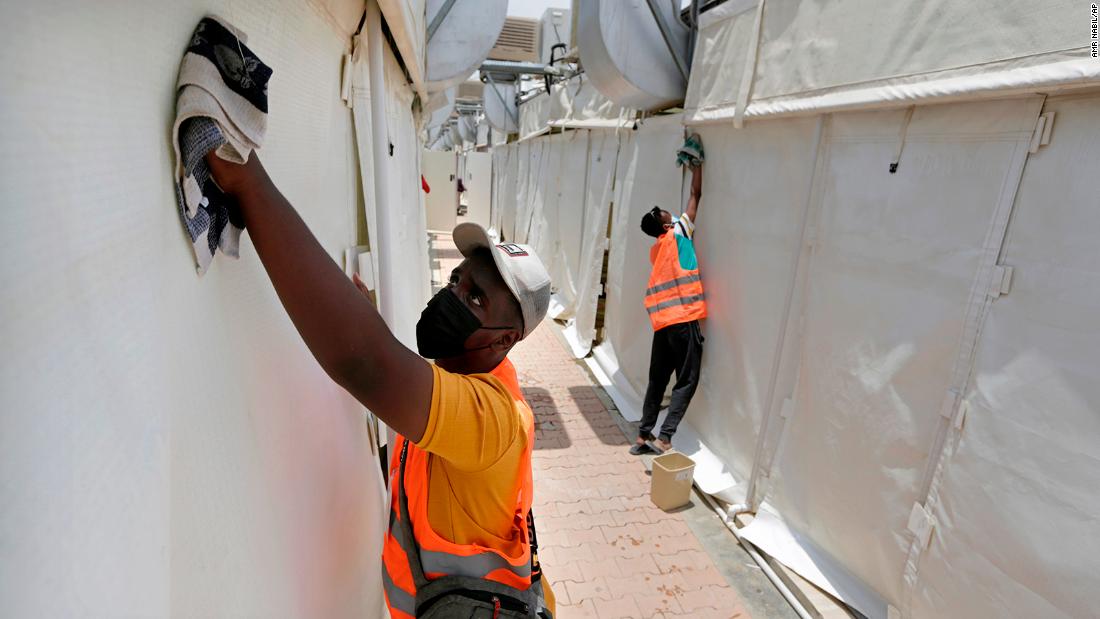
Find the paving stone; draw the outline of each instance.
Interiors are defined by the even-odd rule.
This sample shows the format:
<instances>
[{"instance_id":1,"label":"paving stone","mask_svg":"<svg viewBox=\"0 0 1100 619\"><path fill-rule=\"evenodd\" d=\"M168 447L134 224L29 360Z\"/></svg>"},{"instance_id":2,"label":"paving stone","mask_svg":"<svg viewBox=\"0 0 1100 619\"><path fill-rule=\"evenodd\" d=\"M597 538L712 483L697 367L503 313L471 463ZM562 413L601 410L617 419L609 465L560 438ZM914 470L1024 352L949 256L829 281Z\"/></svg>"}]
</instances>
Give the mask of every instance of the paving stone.
<instances>
[{"instance_id":1,"label":"paving stone","mask_svg":"<svg viewBox=\"0 0 1100 619\"><path fill-rule=\"evenodd\" d=\"M640 616L644 618L663 616L674 616L682 613L681 608L675 596L656 592L648 593L644 592L640 592L633 596L640 610Z\"/></svg>"},{"instance_id":2,"label":"paving stone","mask_svg":"<svg viewBox=\"0 0 1100 619\"><path fill-rule=\"evenodd\" d=\"M623 597L612 600L594 600L594 606L600 619L634 619L641 616L642 612L639 608L633 596L628 597Z\"/></svg>"},{"instance_id":3,"label":"paving stone","mask_svg":"<svg viewBox=\"0 0 1100 619\"><path fill-rule=\"evenodd\" d=\"M562 605L558 604L558 617L565 619L579 618L577 619L597 618L598 616L596 609L591 599L587 599L578 604Z\"/></svg>"}]
</instances>

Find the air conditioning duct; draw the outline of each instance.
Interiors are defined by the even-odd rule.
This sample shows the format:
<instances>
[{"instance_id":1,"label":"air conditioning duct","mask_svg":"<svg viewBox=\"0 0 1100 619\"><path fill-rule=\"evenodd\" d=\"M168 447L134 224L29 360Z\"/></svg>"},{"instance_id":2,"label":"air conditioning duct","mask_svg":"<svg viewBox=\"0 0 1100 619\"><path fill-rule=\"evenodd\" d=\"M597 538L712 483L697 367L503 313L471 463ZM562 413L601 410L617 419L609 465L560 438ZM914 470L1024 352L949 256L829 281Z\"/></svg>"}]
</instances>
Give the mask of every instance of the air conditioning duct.
<instances>
[{"instance_id":1,"label":"air conditioning duct","mask_svg":"<svg viewBox=\"0 0 1100 619\"><path fill-rule=\"evenodd\" d=\"M467 1L427 0L426 13L426 23L430 29L442 9L447 9L427 43L425 78L425 85L429 92L436 92L462 83L473 73L497 43L501 36L507 10L507 0L478 0L474 2Z\"/></svg>"},{"instance_id":2,"label":"air conditioning duct","mask_svg":"<svg viewBox=\"0 0 1100 619\"><path fill-rule=\"evenodd\" d=\"M687 69L678 65L677 56L682 64L688 56L689 30L680 20L676 4L667 0L583 0L575 4L578 8L576 42L581 62L592 84L609 99L623 107L652 111L682 103L687 85ZM659 18L666 26L664 34L658 23Z\"/></svg>"},{"instance_id":3,"label":"air conditioning duct","mask_svg":"<svg viewBox=\"0 0 1100 619\"><path fill-rule=\"evenodd\" d=\"M451 87L433 94L425 107L425 127L429 128L434 128L444 124L450 117L454 109L457 87Z\"/></svg>"},{"instance_id":4,"label":"air conditioning duct","mask_svg":"<svg viewBox=\"0 0 1100 619\"><path fill-rule=\"evenodd\" d=\"M516 82L501 82L494 79L483 86L483 104L486 117L490 125L495 129L505 134L518 133L518 108L515 101L516 90L517 86Z\"/></svg>"}]
</instances>

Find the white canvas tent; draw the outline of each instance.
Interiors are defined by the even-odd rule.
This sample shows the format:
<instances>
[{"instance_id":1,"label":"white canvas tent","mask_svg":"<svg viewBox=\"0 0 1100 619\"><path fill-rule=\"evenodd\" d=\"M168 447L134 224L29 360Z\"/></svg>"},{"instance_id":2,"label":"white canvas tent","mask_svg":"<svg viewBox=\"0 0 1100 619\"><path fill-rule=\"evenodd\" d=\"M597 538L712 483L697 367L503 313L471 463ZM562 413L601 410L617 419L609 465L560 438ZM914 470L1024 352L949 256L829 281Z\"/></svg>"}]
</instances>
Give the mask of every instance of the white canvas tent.
<instances>
[{"instance_id":1,"label":"white canvas tent","mask_svg":"<svg viewBox=\"0 0 1100 619\"><path fill-rule=\"evenodd\" d=\"M3 368L0 394L0 616L376 616L381 613L380 556L385 500L375 437L363 408L326 376L300 341L245 234L239 261L219 256L200 280L175 207L170 140L178 65L196 24L206 13L217 13L249 34L248 44L272 69L268 136L259 156L278 185L336 261L367 245L375 256L378 293L399 336L409 343L413 324L392 317L420 311L428 286L413 96L394 53L369 26L353 41L365 4L351 0L151 3L4 2L0 21L10 26L2 45L0 120L6 128L0 147L0 219L3 223ZM386 201L377 202L374 145L393 143L393 156L379 163L391 179ZM417 38L395 19L388 27L400 41ZM385 119L372 118L373 102L384 102Z\"/></svg>"},{"instance_id":2,"label":"white canvas tent","mask_svg":"<svg viewBox=\"0 0 1100 619\"><path fill-rule=\"evenodd\" d=\"M642 302L648 271L648 239L637 230L640 215L656 204L674 212L682 203L684 178L672 162L685 125L702 135L708 159L696 243L708 299L703 381L673 444L699 460L695 483L730 503L748 503L757 519L741 533L759 547L870 617L1089 617L1100 599L1088 580L1099 568L1096 530L1100 504L1092 489L1100 475L1100 393L1094 380L1100 261L1089 240L1100 234L1099 206L1091 181L1100 135L1100 61L1088 57L1087 13L1075 2L1026 3L730 2L704 13L683 115L652 118L620 136L613 195L603 336L589 360L626 416L637 418L648 371L650 332ZM547 150L562 136L535 137L495 155L502 183L517 182L518 201L497 200L500 222L519 221L518 239L546 204L530 188ZM585 224L583 247L602 244L604 230ZM595 312L596 298L576 295L574 313Z\"/></svg>"}]
</instances>

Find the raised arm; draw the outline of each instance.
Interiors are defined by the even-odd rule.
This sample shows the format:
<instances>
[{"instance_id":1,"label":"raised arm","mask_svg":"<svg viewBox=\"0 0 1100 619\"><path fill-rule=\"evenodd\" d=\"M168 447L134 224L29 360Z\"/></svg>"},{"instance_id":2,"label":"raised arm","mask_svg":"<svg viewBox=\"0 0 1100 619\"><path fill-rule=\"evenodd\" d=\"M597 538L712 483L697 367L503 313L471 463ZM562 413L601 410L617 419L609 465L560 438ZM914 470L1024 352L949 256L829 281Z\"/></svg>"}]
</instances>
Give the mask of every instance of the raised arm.
<instances>
[{"instance_id":1,"label":"raised arm","mask_svg":"<svg viewBox=\"0 0 1100 619\"><path fill-rule=\"evenodd\" d=\"M433 390L433 375L429 364L397 340L371 303L328 255L293 208L271 181L254 153L245 165L232 164L209 154L207 158L215 179L223 190L235 196L240 204L248 233L284 307L307 346L328 375L397 432L415 442L420 440L426 427Z\"/></svg>"},{"instance_id":2,"label":"raised arm","mask_svg":"<svg viewBox=\"0 0 1100 619\"><path fill-rule=\"evenodd\" d=\"M692 222L696 222L696 216L701 195L702 171L702 165L691 167L692 172L691 193L685 211L688 217Z\"/></svg>"}]
</instances>

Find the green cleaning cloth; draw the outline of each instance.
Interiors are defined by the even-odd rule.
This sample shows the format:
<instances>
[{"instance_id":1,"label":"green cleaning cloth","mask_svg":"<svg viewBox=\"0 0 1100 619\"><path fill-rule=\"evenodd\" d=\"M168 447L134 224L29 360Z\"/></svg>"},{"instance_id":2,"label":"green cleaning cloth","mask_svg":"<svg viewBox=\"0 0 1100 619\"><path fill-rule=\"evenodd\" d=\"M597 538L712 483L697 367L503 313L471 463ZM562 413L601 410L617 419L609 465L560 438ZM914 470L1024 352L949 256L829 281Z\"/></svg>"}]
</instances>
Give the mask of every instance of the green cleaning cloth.
<instances>
[{"instance_id":1,"label":"green cleaning cloth","mask_svg":"<svg viewBox=\"0 0 1100 619\"><path fill-rule=\"evenodd\" d=\"M695 167L701 165L704 161L704 152L700 136L697 134L691 134L677 152L677 165L682 166L687 165L691 167Z\"/></svg>"}]
</instances>

